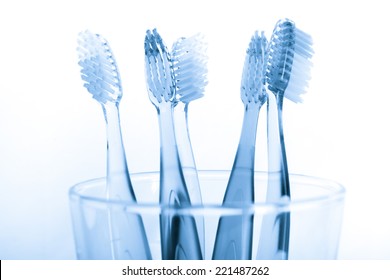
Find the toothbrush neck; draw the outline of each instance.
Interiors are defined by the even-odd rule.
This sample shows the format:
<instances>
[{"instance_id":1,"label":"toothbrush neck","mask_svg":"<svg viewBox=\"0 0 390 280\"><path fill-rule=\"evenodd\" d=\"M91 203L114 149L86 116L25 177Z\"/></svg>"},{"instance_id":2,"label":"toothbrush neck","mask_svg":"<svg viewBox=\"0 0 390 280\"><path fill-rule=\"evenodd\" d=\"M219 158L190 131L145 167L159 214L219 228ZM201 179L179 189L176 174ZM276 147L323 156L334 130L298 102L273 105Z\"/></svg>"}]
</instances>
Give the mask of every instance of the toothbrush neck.
<instances>
[{"instance_id":1,"label":"toothbrush neck","mask_svg":"<svg viewBox=\"0 0 390 280\"><path fill-rule=\"evenodd\" d=\"M186 188L181 164L179 156L175 134L175 129L173 119L173 104L168 102L160 104L158 108L160 133L160 178L161 184L160 199L163 203L167 203L170 199L171 191L174 191L178 197L179 201L184 203L189 202L188 193L185 192Z\"/></svg>"},{"instance_id":2,"label":"toothbrush neck","mask_svg":"<svg viewBox=\"0 0 390 280\"><path fill-rule=\"evenodd\" d=\"M268 146L268 171L269 173L267 199L269 201L276 201L285 196L290 197L290 187L288 173L288 168L286 152L284 140L283 124L282 115L283 95L279 94L269 94L267 109L267 124Z\"/></svg>"},{"instance_id":3,"label":"toothbrush neck","mask_svg":"<svg viewBox=\"0 0 390 280\"><path fill-rule=\"evenodd\" d=\"M255 146L259 113L261 106L259 103L250 103L245 106L245 109L244 116L240 140L240 146L253 147Z\"/></svg>"},{"instance_id":4,"label":"toothbrush neck","mask_svg":"<svg viewBox=\"0 0 390 280\"><path fill-rule=\"evenodd\" d=\"M258 103L250 103L245 106L245 110L243 123L240 140L233 165L228 184L227 190L224 197L224 203L237 202L243 203L244 202L251 203L254 199L254 172L255 150L257 127L259 112L262 105Z\"/></svg>"},{"instance_id":5,"label":"toothbrush neck","mask_svg":"<svg viewBox=\"0 0 390 280\"><path fill-rule=\"evenodd\" d=\"M176 139L178 148L179 156L182 167L184 177L188 192L192 203L198 204L202 203L197 169L191 143L190 136L188 128L188 107L189 103L179 102L176 106L174 110L175 127Z\"/></svg>"},{"instance_id":6,"label":"toothbrush neck","mask_svg":"<svg viewBox=\"0 0 390 280\"><path fill-rule=\"evenodd\" d=\"M280 124L278 96L273 94L269 94L268 98L267 107L267 133L268 137L267 141L268 145L268 171L272 173L280 173L283 167L281 149L281 140L280 135L281 131L280 128Z\"/></svg>"},{"instance_id":7,"label":"toothbrush neck","mask_svg":"<svg viewBox=\"0 0 390 280\"><path fill-rule=\"evenodd\" d=\"M102 105L106 122L107 138L107 172L106 176L107 184L107 198L109 199L114 198L134 202L136 200L128 171L120 127L120 122L118 104L112 103L107 103Z\"/></svg>"},{"instance_id":8,"label":"toothbrush neck","mask_svg":"<svg viewBox=\"0 0 390 280\"><path fill-rule=\"evenodd\" d=\"M104 113L106 123L107 141L107 177L110 178L128 176L128 171L121 131L118 104L112 103L107 103L102 105Z\"/></svg>"},{"instance_id":9,"label":"toothbrush neck","mask_svg":"<svg viewBox=\"0 0 390 280\"><path fill-rule=\"evenodd\" d=\"M175 130L179 135L179 137L189 136L188 127L188 103L178 102L174 109ZM175 139L178 141L179 143L179 139Z\"/></svg>"},{"instance_id":10,"label":"toothbrush neck","mask_svg":"<svg viewBox=\"0 0 390 280\"><path fill-rule=\"evenodd\" d=\"M275 132L277 131L280 138L277 142L275 138L272 142L281 144L282 146L284 143L283 120L282 115L283 109L284 93L277 92L276 94L269 94L267 106L268 114L267 112L268 118L268 122L267 127L268 131L272 130Z\"/></svg>"},{"instance_id":11,"label":"toothbrush neck","mask_svg":"<svg viewBox=\"0 0 390 280\"><path fill-rule=\"evenodd\" d=\"M195 168L195 162L192 149L189 132L188 127L188 103L179 102L176 106L174 110L175 128L176 138L178 149L180 156L180 160L183 168Z\"/></svg>"},{"instance_id":12,"label":"toothbrush neck","mask_svg":"<svg viewBox=\"0 0 390 280\"><path fill-rule=\"evenodd\" d=\"M160 147L162 151L167 152L167 156L171 158L171 157L178 153L176 151L176 146L175 129L173 115L173 104L168 103L162 103L158 108L159 119L160 125Z\"/></svg>"},{"instance_id":13,"label":"toothbrush neck","mask_svg":"<svg viewBox=\"0 0 390 280\"><path fill-rule=\"evenodd\" d=\"M178 102L175 107L175 112L177 112L183 115L184 115L184 116L186 120L188 115L188 111L189 103L179 102Z\"/></svg>"},{"instance_id":14,"label":"toothbrush neck","mask_svg":"<svg viewBox=\"0 0 390 280\"><path fill-rule=\"evenodd\" d=\"M259 112L261 105L258 103L250 103L245 106L245 111L240 140L234 163L233 170L235 170L238 168L243 168L251 170L254 170L254 161L256 138Z\"/></svg>"},{"instance_id":15,"label":"toothbrush neck","mask_svg":"<svg viewBox=\"0 0 390 280\"><path fill-rule=\"evenodd\" d=\"M280 91L276 93L275 96L277 104L277 107L279 111L279 114L281 114L283 107L284 95L284 91Z\"/></svg>"}]
</instances>

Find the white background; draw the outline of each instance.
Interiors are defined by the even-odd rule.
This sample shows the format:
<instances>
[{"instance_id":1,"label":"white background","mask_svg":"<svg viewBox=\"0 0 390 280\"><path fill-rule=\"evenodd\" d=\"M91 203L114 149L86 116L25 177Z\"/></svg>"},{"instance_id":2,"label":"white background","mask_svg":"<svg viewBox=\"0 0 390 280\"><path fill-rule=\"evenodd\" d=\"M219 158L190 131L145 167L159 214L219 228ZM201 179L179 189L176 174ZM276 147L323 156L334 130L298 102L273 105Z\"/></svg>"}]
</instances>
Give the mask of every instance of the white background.
<instances>
[{"instance_id":1,"label":"white background","mask_svg":"<svg viewBox=\"0 0 390 280\"><path fill-rule=\"evenodd\" d=\"M304 104L285 103L285 133L290 172L322 177L338 181L346 187L347 195L339 259L390 259L390 213L388 171L389 145L389 77L390 51L386 2L378 0L364 1L260 1L216 1L208 0L186 1L44 1L14 1L0 2L0 259L75 259L67 193L70 186L80 181L105 175L105 127L101 107L82 86L77 61L76 42L77 34L86 29L102 34L109 42L115 54L123 81L124 95L120 106L123 132L130 172L159 170L159 144L156 111L148 99L144 79L143 42L146 29L157 27L167 44L171 45L177 38L201 32L205 34L209 45L209 84L204 98L190 105L190 129L198 169L231 169L242 122L243 108L239 95L242 64L249 39L255 30L264 30L269 38L276 20L287 17L295 21L298 27L312 35L315 43L313 76ZM264 143L260 133L264 131L264 114L260 117L257 169L264 169Z\"/></svg>"}]
</instances>

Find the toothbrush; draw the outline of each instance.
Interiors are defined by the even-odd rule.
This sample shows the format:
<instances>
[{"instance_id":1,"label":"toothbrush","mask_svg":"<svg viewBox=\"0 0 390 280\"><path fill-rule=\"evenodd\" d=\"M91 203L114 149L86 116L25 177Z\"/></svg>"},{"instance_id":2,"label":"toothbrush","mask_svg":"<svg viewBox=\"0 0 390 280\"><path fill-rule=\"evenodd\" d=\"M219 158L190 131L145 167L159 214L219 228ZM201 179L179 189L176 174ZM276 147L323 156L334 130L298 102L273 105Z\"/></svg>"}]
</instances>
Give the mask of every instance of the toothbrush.
<instances>
[{"instance_id":1,"label":"toothbrush","mask_svg":"<svg viewBox=\"0 0 390 280\"><path fill-rule=\"evenodd\" d=\"M81 67L81 77L85 82L84 86L101 105L103 109L106 124L107 138L107 161L106 194L108 200L121 200L130 203L136 203L136 199L129 175L121 133L119 113L119 104L122 97L122 90L121 81L115 59L108 43L101 35L94 34L89 31L84 31L79 34L78 44L79 64ZM110 211L109 218L111 245L111 252L113 259L151 259L151 255L143 223L140 216L136 215L121 216Z\"/></svg>"},{"instance_id":2,"label":"toothbrush","mask_svg":"<svg viewBox=\"0 0 390 280\"><path fill-rule=\"evenodd\" d=\"M177 103L174 110L175 130L176 139L181 163L186 184L192 204L198 205L202 205L202 200L199 181L188 128L188 108L190 102L204 96L204 90L207 84L207 57L205 53L206 45L203 38L199 33L191 37L178 39L173 45L171 55L174 76L176 88L176 95ZM204 230L204 219L201 217L196 218L197 230L203 254L204 252L205 235Z\"/></svg>"},{"instance_id":3,"label":"toothbrush","mask_svg":"<svg viewBox=\"0 0 390 280\"><path fill-rule=\"evenodd\" d=\"M311 58L313 53L311 37L295 27L295 23L288 19L282 19L277 22L270 40L268 51L268 55L266 76L268 89L271 93L268 94L267 126L268 142L268 179L267 202L277 203L290 200L291 194L283 128L282 113L283 101L284 97L294 102L302 102L301 95L305 92L310 76ZM289 255L290 223L290 213L281 213L277 216L271 215L267 215L263 220L262 228L257 259L288 259Z\"/></svg>"},{"instance_id":4,"label":"toothbrush","mask_svg":"<svg viewBox=\"0 0 390 280\"><path fill-rule=\"evenodd\" d=\"M244 118L243 123L240 140L223 202L223 206L241 207L253 204L254 200L254 165L257 125L260 109L266 101L267 97L265 86L265 65L266 47L267 41L263 32L259 35L256 31L250 42L247 52L243 70L241 86L241 98L245 108ZM252 255L252 242L253 214L249 213L244 213L241 215L229 216L220 218L218 227L213 255L213 259L251 259Z\"/></svg>"},{"instance_id":5,"label":"toothbrush","mask_svg":"<svg viewBox=\"0 0 390 280\"><path fill-rule=\"evenodd\" d=\"M169 52L157 31L155 28L153 31L147 30L145 38L145 67L149 98L157 110L159 120L160 134L160 204L168 209L163 208L160 218L160 223L162 254L162 259L202 259L202 253L197 232L196 224L193 217L185 215L179 216L175 213L174 208L180 208L189 207L191 203L184 177L177 147L173 117L173 109L177 102L175 95L175 81L173 75L172 64Z\"/></svg>"}]
</instances>

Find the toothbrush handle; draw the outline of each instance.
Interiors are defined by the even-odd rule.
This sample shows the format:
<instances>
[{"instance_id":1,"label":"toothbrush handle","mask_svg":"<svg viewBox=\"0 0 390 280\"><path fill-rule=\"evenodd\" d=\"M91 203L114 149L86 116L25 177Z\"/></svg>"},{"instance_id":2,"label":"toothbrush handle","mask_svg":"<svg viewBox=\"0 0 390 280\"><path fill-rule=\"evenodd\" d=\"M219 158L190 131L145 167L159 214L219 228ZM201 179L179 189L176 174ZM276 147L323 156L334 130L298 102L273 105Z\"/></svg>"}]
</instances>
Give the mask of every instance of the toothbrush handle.
<instances>
[{"instance_id":1,"label":"toothbrush handle","mask_svg":"<svg viewBox=\"0 0 390 280\"><path fill-rule=\"evenodd\" d=\"M253 214L244 212L229 216L224 216L220 218L217 231L212 259L217 260L228 260L251 259L252 238L253 218ZM240 208L249 205L253 197L253 193L251 187L253 184L253 169L249 168L235 166L229 180L228 186L223 205ZM237 153L236 159L242 157L247 158L243 155L253 154L251 151L240 146Z\"/></svg>"},{"instance_id":2,"label":"toothbrush handle","mask_svg":"<svg viewBox=\"0 0 390 280\"><path fill-rule=\"evenodd\" d=\"M132 203L136 203L136 199L128 171L120 127L120 123L118 105L109 103L103 106L106 123L107 131L107 199L112 200L112 199L126 201ZM137 214L126 213L123 209L113 207L108 210L108 218L110 231L111 247L111 251L113 259L152 259L150 250L143 222L141 216Z\"/></svg>"},{"instance_id":3,"label":"toothbrush handle","mask_svg":"<svg viewBox=\"0 0 390 280\"><path fill-rule=\"evenodd\" d=\"M263 217L257 255L257 259L262 260L287 260L289 257L289 250L290 228L290 213L283 212L281 213L272 213L268 214Z\"/></svg>"},{"instance_id":4,"label":"toothbrush handle","mask_svg":"<svg viewBox=\"0 0 390 280\"><path fill-rule=\"evenodd\" d=\"M202 259L202 255L195 220L192 216L183 215L179 216L174 212L174 207L182 207L190 206L191 202L189 197L184 178L177 148L173 120L173 108L171 104L167 103L161 105L158 109L160 128L161 149L160 152L160 204L168 206L166 211L163 210L160 219L161 233L162 259Z\"/></svg>"},{"instance_id":5,"label":"toothbrush handle","mask_svg":"<svg viewBox=\"0 0 390 280\"><path fill-rule=\"evenodd\" d=\"M202 199L198 174L194 157L188 128L188 103L179 102L176 106L174 110L175 128L175 132L178 150L181 164L185 181L191 202L194 205L202 205ZM204 221L203 217L197 217L196 222L198 234L202 250L204 253L205 238L204 225Z\"/></svg>"},{"instance_id":6,"label":"toothbrush handle","mask_svg":"<svg viewBox=\"0 0 390 280\"><path fill-rule=\"evenodd\" d=\"M282 122L282 105L283 100L281 96L270 94L268 100L267 122L268 138L268 177L267 202L277 202L290 199L290 189L286 155ZM274 214L272 213L265 216L263 219L259 244L257 255L257 259L288 259L290 232L290 213L284 213Z\"/></svg>"},{"instance_id":7,"label":"toothbrush handle","mask_svg":"<svg viewBox=\"0 0 390 280\"><path fill-rule=\"evenodd\" d=\"M223 205L241 206L245 206L253 203L254 199L254 168L255 146L257 128L258 116L261 105L252 104L246 106L244 117L243 127L241 133L240 141L224 198ZM251 259L252 251L253 214L243 212L242 215L228 216L220 218L216 238L213 255L213 259Z\"/></svg>"}]
</instances>

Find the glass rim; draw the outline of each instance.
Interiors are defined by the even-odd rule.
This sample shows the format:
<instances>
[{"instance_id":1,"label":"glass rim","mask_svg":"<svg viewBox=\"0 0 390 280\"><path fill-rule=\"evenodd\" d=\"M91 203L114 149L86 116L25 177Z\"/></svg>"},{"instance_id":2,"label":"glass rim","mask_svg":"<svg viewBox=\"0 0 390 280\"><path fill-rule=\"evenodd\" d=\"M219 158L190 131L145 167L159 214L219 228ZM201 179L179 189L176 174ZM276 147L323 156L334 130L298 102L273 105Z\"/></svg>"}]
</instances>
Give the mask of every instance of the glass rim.
<instances>
[{"instance_id":1,"label":"glass rim","mask_svg":"<svg viewBox=\"0 0 390 280\"><path fill-rule=\"evenodd\" d=\"M297 181L307 181L311 180L317 182L317 184L305 184L313 187L317 187L327 189L329 193L325 195L314 195L310 198L287 200L282 200L275 202L256 202L248 204L232 204L224 205L212 203L185 205L178 207L156 203L136 203L119 200L108 200L104 198L82 194L80 191L93 184L103 183L106 179L106 177L95 178L79 182L70 187L68 194L71 200L76 199L81 200L86 203L107 207L109 205L113 207L119 207L128 211L160 211L173 211L174 213L189 214L194 215L212 211L221 212L232 215L241 214L250 214L256 212L289 212L293 210L318 207L322 205L344 200L346 191L343 185L333 180L313 176L290 173L290 185ZM199 176L213 178L213 180L230 174L231 170L198 170ZM159 179L159 171L150 171L146 172L140 172L131 174L132 182L139 178L155 176ZM255 171L255 179L261 176L268 176L268 173L264 171Z\"/></svg>"}]
</instances>

